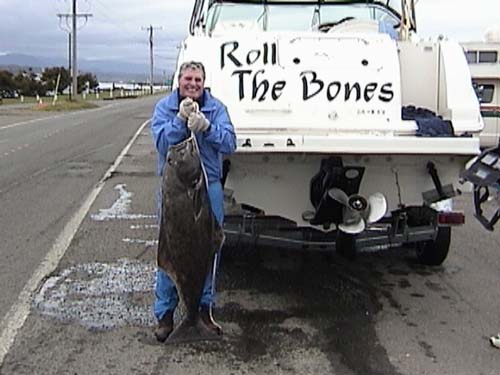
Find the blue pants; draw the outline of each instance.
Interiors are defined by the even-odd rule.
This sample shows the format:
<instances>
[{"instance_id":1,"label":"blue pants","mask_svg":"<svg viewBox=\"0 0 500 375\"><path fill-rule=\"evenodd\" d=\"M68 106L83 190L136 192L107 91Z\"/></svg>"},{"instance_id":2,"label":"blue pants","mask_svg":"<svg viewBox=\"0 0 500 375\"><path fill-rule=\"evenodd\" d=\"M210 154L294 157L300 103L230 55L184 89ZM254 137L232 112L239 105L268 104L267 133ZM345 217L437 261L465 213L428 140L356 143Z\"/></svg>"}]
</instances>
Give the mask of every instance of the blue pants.
<instances>
[{"instance_id":1,"label":"blue pants","mask_svg":"<svg viewBox=\"0 0 500 375\"><path fill-rule=\"evenodd\" d=\"M158 268L156 276L154 312L155 316L159 320L167 313L174 311L178 304L179 299L177 291L174 283L166 272ZM208 189L208 193L213 214L221 226L223 223L224 216L223 207L223 190L220 182L209 183ZM215 286L212 285L212 269L207 276L204 287L200 304L202 306L210 306L214 303ZM159 204L161 208L161 199L159 199ZM217 259L220 260L220 251ZM216 269L219 267L217 263Z\"/></svg>"}]
</instances>

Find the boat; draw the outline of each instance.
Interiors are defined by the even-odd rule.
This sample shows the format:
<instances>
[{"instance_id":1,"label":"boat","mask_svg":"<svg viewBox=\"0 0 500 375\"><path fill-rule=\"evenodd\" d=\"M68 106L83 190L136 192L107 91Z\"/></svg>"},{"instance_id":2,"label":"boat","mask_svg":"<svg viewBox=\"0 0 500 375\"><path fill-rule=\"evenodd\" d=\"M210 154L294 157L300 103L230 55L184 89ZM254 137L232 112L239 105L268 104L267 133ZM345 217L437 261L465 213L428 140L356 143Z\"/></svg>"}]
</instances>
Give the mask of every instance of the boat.
<instances>
[{"instance_id":1,"label":"boat","mask_svg":"<svg viewBox=\"0 0 500 375\"><path fill-rule=\"evenodd\" d=\"M449 253L452 228L464 224L464 213L453 209L458 183L466 162L480 153L479 135L484 125L465 55L457 42L440 38L425 41L418 36L414 0L308 0L232 0L195 0L188 35L180 44L173 87L177 86L178 68L186 61L201 61L206 69L205 86L226 105L237 134L238 150L223 162L226 211L226 245L235 252L247 245L268 245L303 251L335 251L350 258L363 251L374 251L407 245L412 245L421 264L441 265Z\"/></svg>"}]
</instances>

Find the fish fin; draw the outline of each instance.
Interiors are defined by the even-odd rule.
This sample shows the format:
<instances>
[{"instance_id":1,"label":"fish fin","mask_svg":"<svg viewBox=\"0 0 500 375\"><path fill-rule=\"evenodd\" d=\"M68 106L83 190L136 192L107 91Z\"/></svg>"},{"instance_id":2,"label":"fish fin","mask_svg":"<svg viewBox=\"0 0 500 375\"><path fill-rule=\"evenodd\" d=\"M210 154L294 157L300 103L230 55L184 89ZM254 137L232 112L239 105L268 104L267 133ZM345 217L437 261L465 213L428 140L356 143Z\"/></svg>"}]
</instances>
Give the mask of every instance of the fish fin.
<instances>
[{"instance_id":1,"label":"fish fin","mask_svg":"<svg viewBox=\"0 0 500 375\"><path fill-rule=\"evenodd\" d=\"M192 198L193 202L193 205L194 219L196 223L200 218L203 212L204 206L202 190L198 188L194 190L194 193Z\"/></svg>"},{"instance_id":2,"label":"fish fin","mask_svg":"<svg viewBox=\"0 0 500 375\"><path fill-rule=\"evenodd\" d=\"M158 267L168 274L172 279L175 279L175 275L173 266L172 266L171 262L163 258L158 257L157 262Z\"/></svg>"},{"instance_id":3,"label":"fish fin","mask_svg":"<svg viewBox=\"0 0 500 375\"><path fill-rule=\"evenodd\" d=\"M195 135L192 134L190 138L190 142L193 142L194 148L200 159L200 164L202 173L202 177L199 182L199 184L196 188L194 194L193 200L195 216L195 221L198 221L203 211L204 199L208 199L208 192L209 188L208 177L204 163L202 162L201 155L198 143L198 140ZM206 194L202 194L203 191Z\"/></svg>"},{"instance_id":4,"label":"fish fin","mask_svg":"<svg viewBox=\"0 0 500 375\"><path fill-rule=\"evenodd\" d=\"M181 323L169 336L166 342L168 344L187 343L199 341L211 341L220 340L221 336L216 332L205 325L199 316L194 320L185 318Z\"/></svg>"},{"instance_id":5,"label":"fish fin","mask_svg":"<svg viewBox=\"0 0 500 375\"><path fill-rule=\"evenodd\" d=\"M164 250L169 246L168 242L165 238L165 236L160 233L159 244L158 242L157 259L157 264L159 268L160 268L170 276L172 277L174 274L174 268L171 263L171 259L168 255L168 251Z\"/></svg>"}]
</instances>

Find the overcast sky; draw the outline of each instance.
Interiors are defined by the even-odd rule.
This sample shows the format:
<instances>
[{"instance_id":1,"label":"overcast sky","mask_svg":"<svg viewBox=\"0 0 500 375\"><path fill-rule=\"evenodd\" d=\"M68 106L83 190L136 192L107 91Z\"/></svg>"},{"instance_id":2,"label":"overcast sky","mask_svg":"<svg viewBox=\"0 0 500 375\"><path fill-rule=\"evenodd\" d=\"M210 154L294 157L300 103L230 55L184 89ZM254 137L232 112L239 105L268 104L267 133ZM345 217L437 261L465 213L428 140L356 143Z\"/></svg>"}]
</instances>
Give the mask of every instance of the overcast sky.
<instances>
[{"instance_id":1,"label":"overcast sky","mask_svg":"<svg viewBox=\"0 0 500 375\"><path fill-rule=\"evenodd\" d=\"M78 0L78 13L90 13L94 16L84 24L84 19L80 20L81 28L78 33L78 57L86 59L117 59L140 63L149 62L148 32L141 29L150 25L163 28L155 32L156 65L171 66L174 62L177 44L187 34L190 13L195 0ZM60 24L57 13L70 13L72 0L0 0L0 54L11 53L19 53L43 56L67 57L68 35L62 28L67 28L64 21ZM500 27L500 0L419 0L417 6L417 22L420 35L426 38L442 34L461 41L482 39L488 29Z\"/></svg>"}]
</instances>

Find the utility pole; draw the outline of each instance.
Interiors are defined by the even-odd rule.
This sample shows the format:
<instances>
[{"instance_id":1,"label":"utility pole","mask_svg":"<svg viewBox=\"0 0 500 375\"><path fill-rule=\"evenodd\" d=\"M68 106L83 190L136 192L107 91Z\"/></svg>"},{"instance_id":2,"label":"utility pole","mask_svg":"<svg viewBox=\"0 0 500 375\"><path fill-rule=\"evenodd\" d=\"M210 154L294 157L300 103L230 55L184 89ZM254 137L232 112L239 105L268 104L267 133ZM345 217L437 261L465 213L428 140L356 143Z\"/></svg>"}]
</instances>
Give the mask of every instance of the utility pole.
<instances>
[{"instance_id":1,"label":"utility pole","mask_svg":"<svg viewBox=\"0 0 500 375\"><path fill-rule=\"evenodd\" d=\"M72 92L74 93L73 98L75 101L78 93L77 78L78 74L77 63L77 4L76 6L77 0L73 0L72 11L72 67L73 71L72 72Z\"/></svg>"},{"instance_id":2,"label":"utility pole","mask_svg":"<svg viewBox=\"0 0 500 375\"><path fill-rule=\"evenodd\" d=\"M72 14L56 14L60 18L60 22L64 17L68 29L63 28L64 30L69 32L69 47L70 73L72 78L71 93L70 99L76 99L78 92L77 80L78 76L77 59L77 18L85 18L86 23L88 20L88 18L92 17L92 14L86 13L77 14L77 0L72 0ZM70 19L72 20L70 28L68 21Z\"/></svg>"},{"instance_id":3,"label":"utility pole","mask_svg":"<svg viewBox=\"0 0 500 375\"><path fill-rule=\"evenodd\" d=\"M72 76L72 34L70 31L68 34L68 71L70 75L71 78ZM72 99L72 88L70 88L69 92L69 96L70 102Z\"/></svg>"},{"instance_id":4,"label":"utility pole","mask_svg":"<svg viewBox=\"0 0 500 375\"><path fill-rule=\"evenodd\" d=\"M163 28L159 27L154 27L151 25L148 27L143 27L142 30L148 30L149 32L150 57L150 94L153 94L154 76L154 63L153 42L153 31L156 30L160 30Z\"/></svg>"}]
</instances>

